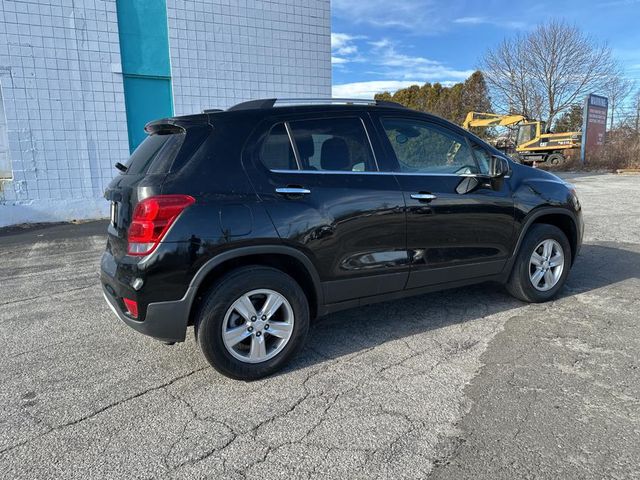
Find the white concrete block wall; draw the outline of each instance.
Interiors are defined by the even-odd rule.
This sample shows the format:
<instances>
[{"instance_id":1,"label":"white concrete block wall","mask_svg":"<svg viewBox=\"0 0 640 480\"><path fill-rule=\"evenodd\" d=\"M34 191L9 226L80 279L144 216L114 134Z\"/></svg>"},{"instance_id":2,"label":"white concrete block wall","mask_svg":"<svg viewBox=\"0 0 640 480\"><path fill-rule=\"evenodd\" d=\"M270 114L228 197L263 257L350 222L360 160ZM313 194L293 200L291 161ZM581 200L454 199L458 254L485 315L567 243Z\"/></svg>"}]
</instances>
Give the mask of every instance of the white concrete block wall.
<instances>
[{"instance_id":1,"label":"white concrete block wall","mask_svg":"<svg viewBox=\"0 0 640 480\"><path fill-rule=\"evenodd\" d=\"M0 0L0 82L6 118L6 130L13 179L0 181L0 227L17 223L96 218L108 215L108 205L101 195L115 173L113 164L128 157L128 141L115 0ZM331 93L330 36L330 0L167 0L167 10L175 114L195 113L207 108L224 108L241 101L261 97L329 97Z\"/></svg>"},{"instance_id":2,"label":"white concrete block wall","mask_svg":"<svg viewBox=\"0 0 640 480\"><path fill-rule=\"evenodd\" d=\"M226 108L238 102L257 98L286 97L331 97L330 28L330 0L199 0L167 0L170 54L172 67L175 114L197 113L207 108Z\"/></svg>"},{"instance_id":3,"label":"white concrete block wall","mask_svg":"<svg viewBox=\"0 0 640 480\"><path fill-rule=\"evenodd\" d=\"M113 163L128 157L128 144L122 78L112 71L112 65L120 66L120 56L115 1L109 0L0 0L0 80L7 123L7 133L13 181L0 180L0 226L17 223L51 221L102 217L108 213L107 203L102 199L103 190L114 175Z\"/></svg>"}]
</instances>

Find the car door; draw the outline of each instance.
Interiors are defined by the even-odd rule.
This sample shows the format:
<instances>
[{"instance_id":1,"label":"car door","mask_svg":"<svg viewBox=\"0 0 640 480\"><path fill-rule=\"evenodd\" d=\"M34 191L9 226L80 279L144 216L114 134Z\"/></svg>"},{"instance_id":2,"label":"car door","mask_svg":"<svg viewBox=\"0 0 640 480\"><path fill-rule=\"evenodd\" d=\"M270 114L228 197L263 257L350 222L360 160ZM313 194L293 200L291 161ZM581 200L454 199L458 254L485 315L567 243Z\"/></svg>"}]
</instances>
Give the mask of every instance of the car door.
<instances>
[{"instance_id":1,"label":"car door","mask_svg":"<svg viewBox=\"0 0 640 480\"><path fill-rule=\"evenodd\" d=\"M245 164L255 188L283 241L305 252L315 264L322 282L326 304L402 290L408 278L409 260L406 244L404 198L394 175L379 175L373 144L367 130L371 125L369 118L356 112L345 114L332 113L323 114L283 116L268 119L258 130L254 145Z\"/></svg>"},{"instance_id":2,"label":"car door","mask_svg":"<svg viewBox=\"0 0 640 480\"><path fill-rule=\"evenodd\" d=\"M471 143L465 134L427 116L402 116L377 114L374 118L381 140L386 145L386 168L394 171L403 191L407 212L407 243L410 256L411 268L407 289L494 275L501 272L512 250L514 239L514 208L508 178L491 178L489 172L492 156L479 142Z\"/></svg>"}]
</instances>

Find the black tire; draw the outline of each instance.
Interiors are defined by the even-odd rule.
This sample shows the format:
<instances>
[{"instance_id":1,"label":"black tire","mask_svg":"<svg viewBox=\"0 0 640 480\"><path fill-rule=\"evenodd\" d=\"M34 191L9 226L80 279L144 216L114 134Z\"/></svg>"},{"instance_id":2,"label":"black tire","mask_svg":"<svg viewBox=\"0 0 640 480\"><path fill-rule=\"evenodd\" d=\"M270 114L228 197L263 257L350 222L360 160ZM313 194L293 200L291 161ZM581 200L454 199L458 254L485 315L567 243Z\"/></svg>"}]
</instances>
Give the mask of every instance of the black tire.
<instances>
[{"instance_id":1,"label":"black tire","mask_svg":"<svg viewBox=\"0 0 640 480\"><path fill-rule=\"evenodd\" d=\"M304 344L309 328L309 305L305 294L296 281L280 270L259 266L245 266L232 271L220 278L205 296L195 319L196 339L207 361L220 373L234 379L249 381L259 379L272 374L282 368L297 352ZM222 325L227 312L235 301L248 292L259 289L270 289L284 296L293 310L294 320L291 336L283 349L272 358L260 363L246 363L234 357L224 344L222 336Z\"/></svg>"},{"instance_id":2,"label":"black tire","mask_svg":"<svg viewBox=\"0 0 640 480\"><path fill-rule=\"evenodd\" d=\"M526 302L533 303L545 302L554 298L563 287L570 270L572 258L570 244L565 234L558 228L552 225L544 224L534 224L527 233L522 243L506 287L511 295ZM530 277L530 261L535 248L544 241L550 239L559 243L562 248L564 257L564 263L561 275L554 286L548 290L542 291L535 288Z\"/></svg>"},{"instance_id":3,"label":"black tire","mask_svg":"<svg viewBox=\"0 0 640 480\"><path fill-rule=\"evenodd\" d=\"M549 155L546 160L546 162L550 165L554 166L558 166L562 165L565 161L565 156L560 153L556 153Z\"/></svg>"}]
</instances>

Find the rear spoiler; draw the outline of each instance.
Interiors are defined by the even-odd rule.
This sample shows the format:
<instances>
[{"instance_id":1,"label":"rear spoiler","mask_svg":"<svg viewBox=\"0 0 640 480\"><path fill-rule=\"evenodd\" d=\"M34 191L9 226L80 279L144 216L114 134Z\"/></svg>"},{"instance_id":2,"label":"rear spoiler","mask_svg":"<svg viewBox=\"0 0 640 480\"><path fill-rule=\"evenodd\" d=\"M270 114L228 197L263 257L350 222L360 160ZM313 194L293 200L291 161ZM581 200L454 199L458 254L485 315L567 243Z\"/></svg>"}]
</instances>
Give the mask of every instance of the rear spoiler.
<instances>
[{"instance_id":1,"label":"rear spoiler","mask_svg":"<svg viewBox=\"0 0 640 480\"><path fill-rule=\"evenodd\" d=\"M144 128L145 132L150 135L158 134L159 135L184 133L188 127L209 125L208 115L204 114L193 115L165 118L152 121L146 124Z\"/></svg>"}]
</instances>

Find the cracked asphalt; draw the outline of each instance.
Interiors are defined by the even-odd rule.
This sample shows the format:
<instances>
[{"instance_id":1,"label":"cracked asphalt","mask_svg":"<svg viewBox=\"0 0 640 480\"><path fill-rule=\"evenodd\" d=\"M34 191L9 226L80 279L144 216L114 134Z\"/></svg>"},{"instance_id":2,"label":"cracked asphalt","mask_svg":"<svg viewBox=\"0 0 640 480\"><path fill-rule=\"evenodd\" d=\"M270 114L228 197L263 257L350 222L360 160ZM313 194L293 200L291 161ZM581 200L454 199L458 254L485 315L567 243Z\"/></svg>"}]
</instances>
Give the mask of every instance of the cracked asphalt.
<instances>
[{"instance_id":1,"label":"cracked asphalt","mask_svg":"<svg viewBox=\"0 0 640 480\"><path fill-rule=\"evenodd\" d=\"M97 277L105 227L103 222L9 230L0 235L0 478L209 478L218 479L287 478L447 478L640 478L640 280L640 176L581 175L572 177L583 204L587 229L583 248L561 296L551 303L530 306L512 299L497 284L468 287L338 313L319 320L312 328L305 351L281 374L252 384L229 380L208 367L189 334L187 342L168 347L134 332L116 319L103 301Z\"/></svg>"}]
</instances>

